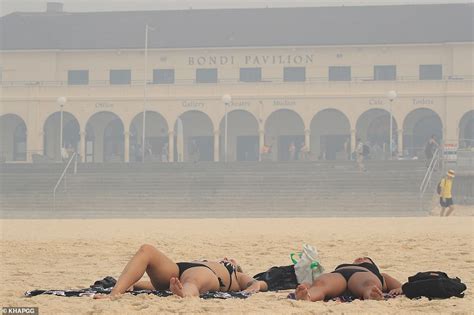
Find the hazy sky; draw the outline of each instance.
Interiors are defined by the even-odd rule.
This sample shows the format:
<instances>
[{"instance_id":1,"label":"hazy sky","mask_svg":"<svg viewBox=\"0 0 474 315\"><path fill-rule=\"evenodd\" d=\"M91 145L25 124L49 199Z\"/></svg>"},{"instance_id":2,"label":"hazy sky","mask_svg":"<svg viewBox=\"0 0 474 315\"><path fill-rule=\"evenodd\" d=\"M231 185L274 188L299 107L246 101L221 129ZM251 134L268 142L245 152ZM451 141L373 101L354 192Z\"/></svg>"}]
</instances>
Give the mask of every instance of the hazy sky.
<instances>
[{"instance_id":1,"label":"hazy sky","mask_svg":"<svg viewBox=\"0 0 474 315\"><path fill-rule=\"evenodd\" d=\"M286 7L347 5L388 4L416 4L439 3L465 3L473 1L471 0L49 0L52 2L60 2L64 3L64 10L69 12L94 11L144 10L177 9L195 8L193 9L214 8L255 7ZM35 11L37 12L45 10L47 0L0 0L0 15L2 16L17 11Z\"/></svg>"}]
</instances>

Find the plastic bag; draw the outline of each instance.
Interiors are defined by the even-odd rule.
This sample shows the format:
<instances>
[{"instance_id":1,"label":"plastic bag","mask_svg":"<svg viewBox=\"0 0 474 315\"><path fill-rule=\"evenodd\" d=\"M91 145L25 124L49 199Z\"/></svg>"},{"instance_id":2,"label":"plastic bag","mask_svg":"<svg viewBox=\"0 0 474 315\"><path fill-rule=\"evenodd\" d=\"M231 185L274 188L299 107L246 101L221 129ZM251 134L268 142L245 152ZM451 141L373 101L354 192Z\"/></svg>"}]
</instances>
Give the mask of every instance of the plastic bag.
<instances>
[{"instance_id":1,"label":"plastic bag","mask_svg":"<svg viewBox=\"0 0 474 315\"><path fill-rule=\"evenodd\" d=\"M324 267L320 263L319 255L316 249L312 245L304 244L302 252L297 253L293 253L289 256L293 262L296 276L298 283L311 283L324 272ZM296 260L295 256L300 257Z\"/></svg>"}]
</instances>

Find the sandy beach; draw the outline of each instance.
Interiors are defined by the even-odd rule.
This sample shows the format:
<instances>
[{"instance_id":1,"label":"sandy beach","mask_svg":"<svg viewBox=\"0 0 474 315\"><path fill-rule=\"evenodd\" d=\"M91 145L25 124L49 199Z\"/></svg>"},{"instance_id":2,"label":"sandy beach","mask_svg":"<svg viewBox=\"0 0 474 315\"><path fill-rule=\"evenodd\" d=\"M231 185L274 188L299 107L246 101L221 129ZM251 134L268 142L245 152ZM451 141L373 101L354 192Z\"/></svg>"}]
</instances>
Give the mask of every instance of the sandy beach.
<instances>
[{"instance_id":1,"label":"sandy beach","mask_svg":"<svg viewBox=\"0 0 474 315\"><path fill-rule=\"evenodd\" d=\"M2 306L38 306L41 314L146 314L169 313L290 314L303 313L307 314L342 313L388 314L441 313L467 314L472 312L474 299L471 291L474 285L473 232L473 217L469 215L472 209L464 210L467 216L406 218L329 218L305 219L263 219L97 220L1 220L1 287L0 298ZM287 292L259 293L245 300L214 300L182 299L175 297L136 296L126 295L117 300L94 300L90 297L72 298L45 296L25 298L21 295L28 289L70 289L87 287L96 280L108 275L117 277L128 260L142 243L153 244L177 261L205 258L214 260L225 256L238 258L245 271L252 275L273 266L290 264L289 254L300 249L305 242L318 248L323 266L330 272L338 263L347 262L361 255L370 255L382 270L405 282L408 277L419 271L440 270L461 278L468 288L465 298L431 301L426 299L412 300L402 297L385 301L357 301L350 303L324 302L311 303L286 299Z\"/></svg>"}]
</instances>

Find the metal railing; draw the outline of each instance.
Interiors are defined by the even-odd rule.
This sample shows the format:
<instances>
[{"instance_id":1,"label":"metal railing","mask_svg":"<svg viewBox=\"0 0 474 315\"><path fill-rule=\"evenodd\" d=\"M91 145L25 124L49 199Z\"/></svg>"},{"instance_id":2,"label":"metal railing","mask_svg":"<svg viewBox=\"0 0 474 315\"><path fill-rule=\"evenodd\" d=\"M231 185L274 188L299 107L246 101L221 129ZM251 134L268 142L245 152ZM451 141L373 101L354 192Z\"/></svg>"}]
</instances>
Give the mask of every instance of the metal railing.
<instances>
[{"instance_id":1,"label":"metal railing","mask_svg":"<svg viewBox=\"0 0 474 315\"><path fill-rule=\"evenodd\" d=\"M64 169L55 186L53 190L53 200L52 211L55 211L56 207L56 192L63 179L64 179L68 169L74 159L74 169L73 171L75 175L77 172L77 164L78 160L77 159L78 155L75 151L68 161ZM66 182L66 180L64 180L65 186L65 190L67 189Z\"/></svg>"},{"instance_id":2,"label":"metal railing","mask_svg":"<svg viewBox=\"0 0 474 315\"><path fill-rule=\"evenodd\" d=\"M435 151L429 163L423 179L419 189L419 194L420 210L423 211L423 204L424 196L426 192L426 190L430 187L433 173L436 170L441 168L441 164L442 156L443 152L440 145Z\"/></svg>"}]
</instances>

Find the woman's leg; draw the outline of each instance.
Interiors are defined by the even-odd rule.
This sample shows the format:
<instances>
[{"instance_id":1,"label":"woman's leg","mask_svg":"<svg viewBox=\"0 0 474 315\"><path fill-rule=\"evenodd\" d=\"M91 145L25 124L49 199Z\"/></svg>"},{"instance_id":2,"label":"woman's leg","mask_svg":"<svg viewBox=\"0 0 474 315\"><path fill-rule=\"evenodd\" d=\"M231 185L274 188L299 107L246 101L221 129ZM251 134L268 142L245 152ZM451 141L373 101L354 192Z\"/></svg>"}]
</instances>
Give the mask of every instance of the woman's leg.
<instances>
[{"instance_id":1,"label":"woman's leg","mask_svg":"<svg viewBox=\"0 0 474 315\"><path fill-rule=\"evenodd\" d=\"M349 279L348 284L348 288L356 297L366 299L380 300L383 299L382 286L381 282L377 276L370 272L357 272Z\"/></svg>"},{"instance_id":2,"label":"woman's leg","mask_svg":"<svg viewBox=\"0 0 474 315\"><path fill-rule=\"evenodd\" d=\"M205 292L219 290L219 282L216 274L206 267L194 267L189 269L188 269L181 275L180 279L173 277L170 281L170 290L175 294L182 297L196 297Z\"/></svg>"},{"instance_id":3,"label":"woman's leg","mask_svg":"<svg viewBox=\"0 0 474 315\"><path fill-rule=\"evenodd\" d=\"M169 282L170 278L179 276L179 271L178 266L170 259L151 245L146 244L141 246L137 252L125 267L116 284L111 292L112 296L124 293L127 289L138 281L146 271L150 279L153 287L157 289L167 289L169 286Z\"/></svg>"},{"instance_id":4,"label":"woman's leg","mask_svg":"<svg viewBox=\"0 0 474 315\"><path fill-rule=\"evenodd\" d=\"M347 283L345 279L341 274L337 273L328 273L322 275L315 280L311 286L307 284L302 284L297 287L295 294L297 300L323 301L327 298L335 297L343 294L347 287Z\"/></svg>"}]
</instances>

